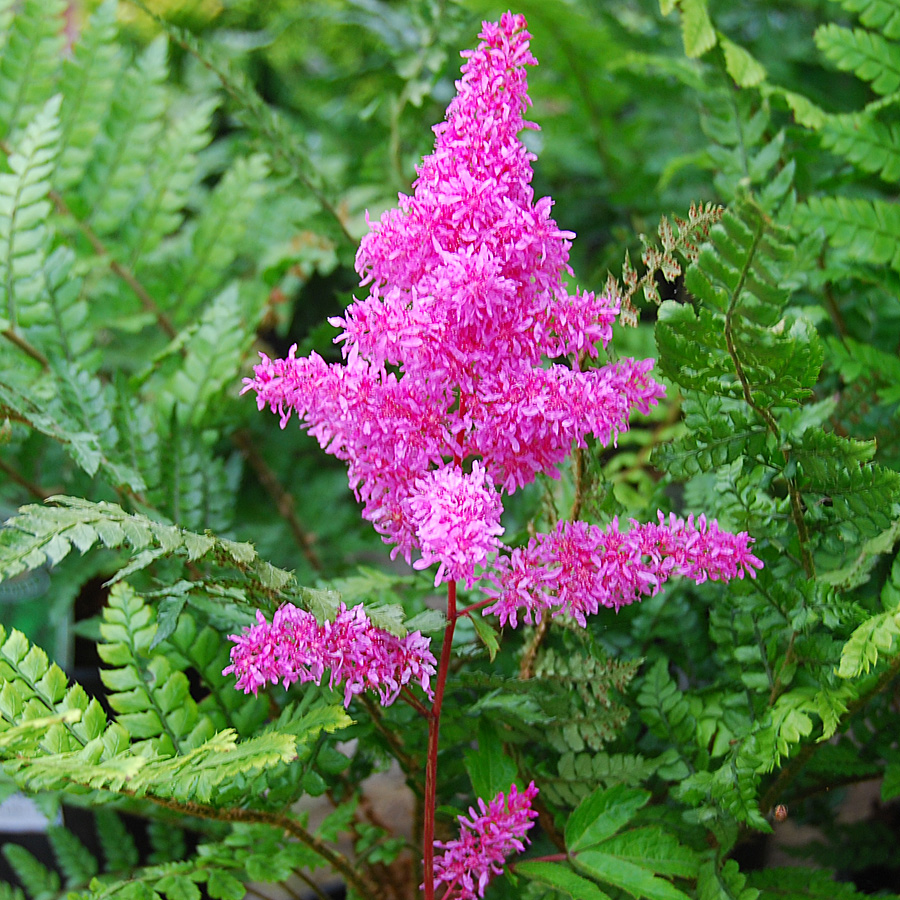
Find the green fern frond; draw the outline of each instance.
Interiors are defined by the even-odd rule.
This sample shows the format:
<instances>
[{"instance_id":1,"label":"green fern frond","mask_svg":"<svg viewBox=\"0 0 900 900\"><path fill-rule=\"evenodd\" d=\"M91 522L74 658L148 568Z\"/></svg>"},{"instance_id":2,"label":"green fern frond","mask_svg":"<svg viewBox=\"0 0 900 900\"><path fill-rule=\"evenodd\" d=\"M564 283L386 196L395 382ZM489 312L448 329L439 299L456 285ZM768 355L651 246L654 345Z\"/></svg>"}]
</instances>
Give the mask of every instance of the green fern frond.
<instances>
[{"instance_id":1,"label":"green fern frond","mask_svg":"<svg viewBox=\"0 0 900 900\"><path fill-rule=\"evenodd\" d=\"M772 222L759 207L750 201L727 211L721 222L710 231L710 241L701 248L698 258L685 275L685 287L704 303L695 311L691 306L668 302L661 307L656 332L661 372L683 387L703 393L743 399L758 409L795 405L808 396L817 380L823 357L823 350L812 326L802 318L790 323L782 319L788 295L782 286L785 280L783 269L793 252L785 240L784 229Z\"/></svg>"},{"instance_id":2,"label":"green fern frond","mask_svg":"<svg viewBox=\"0 0 900 900\"><path fill-rule=\"evenodd\" d=\"M101 237L117 234L135 206L143 201L135 186L143 183L163 127L168 94L165 84L167 73L165 40L158 39L149 45L132 66L126 66L107 112L97 144L79 188L81 201L75 209L75 214L85 219Z\"/></svg>"},{"instance_id":3,"label":"green fern frond","mask_svg":"<svg viewBox=\"0 0 900 900\"><path fill-rule=\"evenodd\" d=\"M211 424L208 420L224 390L234 383L234 373L240 371L242 362L251 347L255 330L255 323L247 322L237 283L233 282L207 304L197 326L182 346L183 358L180 366L161 393L160 404L165 405L172 404L180 420L198 429Z\"/></svg>"},{"instance_id":4,"label":"green fern frond","mask_svg":"<svg viewBox=\"0 0 900 900\"><path fill-rule=\"evenodd\" d=\"M146 487L139 473L117 459L119 437L113 414L114 392L111 387L83 370L75 362L61 361L52 366L59 394L60 414L64 411L72 417L82 433L94 435L97 448L100 455L100 465L114 487L126 486L135 492L142 492Z\"/></svg>"},{"instance_id":5,"label":"green fern frond","mask_svg":"<svg viewBox=\"0 0 900 900\"><path fill-rule=\"evenodd\" d=\"M795 217L796 225L808 234L821 228L834 247L838 248L857 263L867 263L875 266L888 265L896 271L900 271L900 207L882 200L842 197L813 197L797 207Z\"/></svg>"},{"instance_id":6,"label":"green fern frond","mask_svg":"<svg viewBox=\"0 0 900 900\"><path fill-rule=\"evenodd\" d=\"M186 321L201 302L222 286L223 273L227 273L240 252L253 211L267 190L268 163L266 157L258 154L247 158L237 160L214 188L196 221L191 237L191 253L185 256L183 267L173 280L170 289L174 299L170 305L182 321Z\"/></svg>"},{"instance_id":7,"label":"green fern frond","mask_svg":"<svg viewBox=\"0 0 900 900\"><path fill-rule=\"evenodd\" d=\"M829 22L815 32L815 44L838 69L855 73L859 78L871 82L872 90L881 95L893 94L900 86L900 47L879 34L861 29L849 29Z\"/></svg>"},{"instance_id":8,"label":"green fern frond","mask_svg":"<svg viewBox=\"0 0 900 900\"><path fill-rule=\"evenodd\" d=\"M114 504L103 502L97 504L77 498L53 498L57 506L26 506L0 530L0 578L6 578L45 564L56 564L74 549L85 552L98 544L109 548L130 547L133 554L127 573L139 570L163 555L177 555L192 563L208 555L251 576L263 594L276 595L284 588L296 585L292 575L261 560L252 545L190 532L152 520L139 514L129 514ZM122 569L117 577L124 577Z\"/></svg>"},{"instance_id":9,"label":"green fern frond","mask_svg":"<svg viewBox=\"0 0 900 900\"><path fill-rule=\"evenodd\" d=\"M89 326L89 306L82 292L83 281L75 272L76 256L68 246L59 246L47 257L44 267L44 282L48 304L51 311L51 324L44 331L46 337L37 333L37 329L32 329L29 336L37 346L47 350L50 358L62 359L72 363L76 361L83 370L92 371L99 362L100 353L91 353L90 349L94 339L93 331Z\"/></svg>"},{"instance_id":10,"label":"green fern frond","mask_svg":"<svg viewBox=\"0 0 900 900\"><path fill-rule=\"evenodd\" d=\"M867 172L877 173L886 182L900 182L900 125L881 123L871 116L862 114L829 116L820 133L823 146Z\"/></svg>"},{"instance_id":11,"label":"green fern frond","mask_svg":"<svg viewBox=\"0 0 900 900\"><path fill-rule=\"evenodd\" d=\"M211 722L200 717L196 703L190 695L188 679L183 672L173 668L165 656L160 653L150 655L149 648L157 629L152 609L126 585L120 582L113 587L103 615L104 621L100 627L103 641L97 645L100 658L113 668L101 669L101 678L109 690L108 703L118 714L117 720L134 738L150 740L154 752L169 756L191 751L213 737L214 728Z\"/></svg>"},{"instance_id":12,"label":"green fern frond","mask_svg":"<svg viewBox=\"0 0 900 900\"><path fill-rule=\"evenodd\" d=\"M99 866L97 861L75 834L62 825L52 825L48 827L47 834L57 863L65 879L65 884L67 889L77 888L86 885L98 872Z\"/></svg>"},{"instance_id":13,"label":"green fern frond","mask_svg":"<svg viewBox=\"0 0 900 900\"><path fill-rule=\"evenodd\" d=\"M28 850L17 844L8 843L3 845L2 850L4 856L28 894L30 900L54 900L59 894L61 885L58 874L54 871L47 868L32 855Z\"/></svg>"},{"instance_id":14,"label":"green fern frond","mask_svg":"<svg viewBox=\"0 0 900 900\"><path fill-rule=\"evenodd\" d=\"M0 139L7 140L30 118L52 92L52 87L57 77L63 46L63 13L66 5L60 0L26 0L14 11L0 59Z\"/></svg>"},{"instance_id":15,"label":"green fern frond","mask_svg":"<svg viewBox=\"0 0 900 900\"><path fill-rule=\"evenodd\" d=\"M96 831L104 857L104 870L108 872L127 872L137 867L140 857L135 841L119 816L110 808L100 807L94 813Z\"/></svg>"},{"instance_id":16,"label":"green fern frond","mask_svg":"<svg viewBox=\"0 0 900 900\"><path fill-rule=\"evenodd\" d=\"M826 340L826 346L829 362L840 374L846 384L851 384L862 378L878 383L877 396L880 403L891 404L900 401L900 360L897 356L847 336L842 339L831 337Z\"/></svg>"},{"instance_id":17,"label":"green fern frond","mask_svg":"<svg viewBox=\"0 0 900 900\"><path fill-rule=\"evenodd\" d=\"M882 601L888 608L883 612L871 617L854 631L842 650L838 674L841 678L855 678L866 673L879 662L879 658L895 656L900 650L900 561L896 557L892 569L892 578L885 586L882 593Z\"/></svg>"},{"instance_id":18,"label":"green fern frond","mask_svg":"<svg viewBox=\"0 0 900 900\"><path fill-rule=\"evenodd\" d=\"M641 661L623 662L585 652L568 652L562 655L551 649L541 655L535 664L535 678L562 688L559 696L567 698L567 702L558 702L554 711L554 719L547 727L547 741L560 752L572 751L581 752L587 747L596 751L620 733L629 715L628 709L612 699L611 692L625 690L641 665Z\"/></svg>"},{"instance_id":19,"label":"green fern frond","mask_svg":"<svg viewBox=\"0 0 900 900\"><path fill-rule=\"evenodd\" d=\"M541 789L552 803L563 806L574 807L589 793L598 786L609 787L619 784L636 787L645 782L654 775L662 762L661 758L646 758L638 755L597 753L567 751L560 756L557 766L557 777L543 775L541 779Z\"/></svg>"},{"instance_id":20,"label":"green fern frond","mask_svg":"<svg viewBox=\"0 0 900 900\"><path fill-rule=\"evenodd\" d=\"M762 454L766 445L767 428L759 418L736 404L728 405L724 398L688 392L683 401L686 435L670 443L656 445L651 456L651 462L677 479L686 480L702 472L707 472L743 457L755 458Z\"/></svg>"},{"instance_id":21,"label":"green fern frond","mask_svg":"<svg viewBox=\"0 0 900 900\"><path fill-rule=\"evenodd\" d=\"M12 173L0 173L0 299L0 323L5 328L27 328L36 324L44 324L50 315L42 296L44 286L43 265L50 237L47 221L52 205L48 199L60 137L59 126L60 95L56 95L44 105L29 124L7 161Z\"/></svg>"},{"instance_id":22,"label":"green fern frond","mask_svg":"<svg viewBox=\"0 0 900 900\"><path fill-rule=\"evenodd\" d=\"M140 189L141 203L135 206L116 239L119 252L133 270L140 275L146 266L146 258L154 252L164 237L177 231L183 221L185 208L195 187L199 172L196 156L210 141L210 122L217 103L216 99L193 97L188 108L171 110L171 120L165 122L163 134L153 150L152 162L145 185Z\"/></svg>"},{"instance_id":23,"label":"green fern frond","mask_svg":"<svg viewBox=\"0 0 900 900\"><path fill-rule=\"evenodd\" d=\"M212 720L217 730L233 726L243 737L257 733L267 718L269 711L267 700L261 696L246 695L234 689L234 683L221 672L229 664L230 658L228 645L222 641L220 633L208 626L200 627L192 615L183 612L178 619L177 626L167 638L169 658L184 670L190 667L198 674L204 686L209 692L199 703L199 710Z\"/></svg>"},{"instance_id":24,"label":"green fern frond","mask_svg":"<svg viewBox=\"0 0 900 900\"><path fill-rule=\"evenodd\" d=\"M668 674L668 661L661 657L645 675L636 698L640 711L641 718L656 736L676 746L692 744L694 740L695 722L688 701Z\"/></svg>"},{"instance_id":25,"label":"green fern frond","mask_svg":"<svg viewBox=\"0 0 900 900\"><path fill-rule=\"evenodd\" d=\"M813 530L822 530L822 549L831 554L857 550L862 541L874 537L887 529L900 513L900 473L869 462L875 450L874 442L853 441L824 431L808 430L793 446L792 453L798 461L797 484L807 505L806 519Z\"/></svg>"},{"instance_id":26,"label":"green fern frond","mask_svg":"<svg viewBox=\"0 0 900 900\"><path fill-rule=\"evenodd\" d=\"M697 900L759 900L759 891L752 887L747 886L747 876L740 872L737 862L729 859L720 866L717 860L712 859L700 865L697 883Z\"/></svg>"},{"instance_id":27,"label":"green fern frond","mask_svg":"<svg viewBox=\"0 0 900 900\"><path fill-rule=\"evenodd\" d=\"M331 198L333 191L323 176L322 169L314 164L311 153L304 145L302 140L276 110L267 105L242 74L236 70L211 47L186 30L174 25L158 15L141 0L131 1L154 19L171 39L197 58L201 63L218 77L224 89L237 105L237 113L242 122L257 136L275 171L301 183L316 199L321 207L330 217L332 225L337 224L341 236L350 243L356 243L347 231L343 218Z\"/></svg>"},{"instance_id":28,"label":"green fern frond","mask_svg":"<svg viewBox=\"0 0 900 900\"><path fill-rule=\"evenodd\" d=\"M66 191L79 183L93 154L105 115L114 95L123 65L123 56L115 41L116 33L117 0L107 0L92 13L78 41L74 45L72 55L63 60L60 88L62 95L60 157L54 183L60 191Z\"/></svg>"}]
</instances>

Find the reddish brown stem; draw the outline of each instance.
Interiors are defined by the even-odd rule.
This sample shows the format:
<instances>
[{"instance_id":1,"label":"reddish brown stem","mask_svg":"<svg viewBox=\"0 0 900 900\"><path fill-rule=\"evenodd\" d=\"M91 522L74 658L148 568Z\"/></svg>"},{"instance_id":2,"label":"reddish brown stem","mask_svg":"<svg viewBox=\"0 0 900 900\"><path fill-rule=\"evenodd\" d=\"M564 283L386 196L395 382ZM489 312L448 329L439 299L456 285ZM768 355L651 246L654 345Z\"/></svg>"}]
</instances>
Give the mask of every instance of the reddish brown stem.
<instances>
[{"instance_id":1,"label":"reddish brown stem","mask_svg":"<svg viewBox=\"0 0 900 900\"><path fill-rule=\"evenodd\" d=\"M423 838L424 873L424 888L425 900L435 900L434 870L434 841L439 735L441 707L450 664L453 636L458 615L456 609L456 582L448 582L447 619L434 693L434 699L429 724L425 790Z\"/></svg>"}]
</instances>

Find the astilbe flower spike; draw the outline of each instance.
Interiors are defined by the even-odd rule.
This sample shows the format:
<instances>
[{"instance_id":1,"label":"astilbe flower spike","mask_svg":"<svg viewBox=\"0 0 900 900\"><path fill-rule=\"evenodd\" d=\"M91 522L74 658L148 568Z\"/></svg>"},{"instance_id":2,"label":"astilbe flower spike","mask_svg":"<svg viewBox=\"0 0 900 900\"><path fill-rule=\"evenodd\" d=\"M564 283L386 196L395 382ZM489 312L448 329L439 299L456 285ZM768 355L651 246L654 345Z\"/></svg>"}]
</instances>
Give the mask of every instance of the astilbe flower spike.
<instances>
[{"instance_id":1,"label":"astilbe flower spike","mask_svg":"<svg viewBox=\"0 0 900 900\"><path fill-rule=\"evenodd\" d=\"M568 288L570 233L559 228L551 216L551 199L535 199L531 185L533 156L518 138L520 130L538 127L523 118L529 105L526 69L535 63L523 17L506 13L498 23L484 23L479 48L462 53L466 61L445 121L435 127L435 149L418 167L412 196L400 195L398 207L384 213L361 242L355 264L369 295L352 303L341 318L332 320L341 330L343 364L328 364L319 356L273 360L264 356L244 389L256 391L258 406L278 413L283 428L294 412L326 451L347 462L350 485L363 505L363 514L398 555L420 567L437 566L435 583L463 580L471 587L500 545L501 497L533 481L540 472L557 477L557 466L590 435L607 444L627 429L631 410L648 411L665 392L650 376L653 360L620 359L616 364L582 371L556 359L577 355L593 359L610 338L620 299Z\"/></svg>"},{"instance_id":2,"label":"astilbe flower spike","mask_svg":"<svg viewBox=\"0 0 900 900\"><path fill-rule=\"evenodd\" d=\"M447 842L435 841L435 847L446 851L435 859L435 881L448 885L443 900L472 900L483 897L485 889L491 878L502 873L506 858L522 851L529 842L525 835L533 826L533 821L539 814L530 806L539 791L532 781L522 793L518 792L516 785L512 784L507 795L502 791L487 806L482 798L478 798L479 812L470 807L469 818L459 816L460 838Z\"/></svg>"},{"instance_id":3,"label":"astilbe flower spike","mask_svg":"<svg viewBox=\"0 0 900 900\"><path fill-rule=\"evenodd\" d=\"M705 517L682 519L669 515L668 522L660 511L657 524L640 524L632 519L629 531L620 531L617 518L605 529L580 521L559 523L552 533L535 535L526 546L498 559L489 575L491 585L483 590L496 601L483 613L499 615L501 625L517 626L520 613L525 623L539 622L544 612L569 614L584 627L587 615L595 614L601 607L617 609L658 592L671 576L686 577L698 583L754 576L763 563L748 550L752 540L746 533L734 534L720 530L715 520L708 522Z\"/></svg>"},{"instance_id":4,"label":"astilbe flower spike","mask_svg":"<svg viewBox=\"0 0 900 900\"><path fill-rule=\"evenodd\" d=\"M392 704L406 684L418 683L431 698L430 679L435 673L435 659L430 650L430 640L417 631L400 638L371 624L361 604L348 610L342 603L334 620L319 624L312 614L291 604L286 604L277 610L270 625L260 611L256 611L257 623L244 629L242 634L228 636L235 644L231 651L232 664L222 672L237 675L237 688L253 695L268 684L282 682L284 688L295 682L322 684L326 670L330 670L329 687L344 685L344 704L348 706L352 697L368 689L378 692L382 706Z\"/></svg>"}]
</instances>

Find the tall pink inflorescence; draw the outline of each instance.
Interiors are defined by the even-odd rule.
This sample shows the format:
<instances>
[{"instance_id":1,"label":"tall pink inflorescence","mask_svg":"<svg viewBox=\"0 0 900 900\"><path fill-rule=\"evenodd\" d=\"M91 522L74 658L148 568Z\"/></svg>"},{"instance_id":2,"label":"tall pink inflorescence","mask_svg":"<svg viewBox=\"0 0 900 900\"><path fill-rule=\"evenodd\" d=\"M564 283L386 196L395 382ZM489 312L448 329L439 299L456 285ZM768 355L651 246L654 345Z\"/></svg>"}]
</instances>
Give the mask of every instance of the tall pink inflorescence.
<instances>
[{"instance_id":1,"label":"tall pink inflorescence","mask_svg":"<svg viewBox=\"0 0 900 900\"><path fill-rule=\"evenodd\" d=\"M523 118L528 106L526 67L535 64L523 17L506 13L498 23L485 23L478 49L466 52L457 94L436 132L435 148L417 170L413 196L400 195L398 207L385 213L360 243L356 268L370 293L337 318L345 363L328 365L317 354L305 359L263 360L244 389L256 391L258 406L279 413L284 427L294 411L326 451L348 462L350 485L364 505L363 512L394 551L420 568L436 564L436 584L463 579L470 588L502 545L501 496L531 482L540 472L556 477L558 464L590 434L607 444L627 428L632 409L647 412L665 392L649 375L653 362L628 359L583 372L557 359L579 353L592 358L610 339L619 299L568 289L570 233L559 229L551 215L552 200L533 198L531 155L517 136L523 129L537 127Z\"/></svg>"}]
</instances>

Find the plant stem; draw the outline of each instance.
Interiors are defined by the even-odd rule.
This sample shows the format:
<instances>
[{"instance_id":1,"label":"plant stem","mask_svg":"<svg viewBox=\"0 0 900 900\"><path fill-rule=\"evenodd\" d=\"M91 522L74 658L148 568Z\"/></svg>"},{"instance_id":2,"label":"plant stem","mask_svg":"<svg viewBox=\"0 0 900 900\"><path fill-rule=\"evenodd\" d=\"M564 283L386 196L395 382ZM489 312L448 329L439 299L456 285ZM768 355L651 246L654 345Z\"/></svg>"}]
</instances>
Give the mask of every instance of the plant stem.
<instances>
[{"instance_id":1,"label":"plant stem","mask_svg":"<svg viewBox=\"0 0 900 900\"><path fill-rule=\"evenodd\" d=\"M323 841L308 831L291 815L240 808L217 808L193 802L181 802L147 795L143 798L159 806L190 816L229 822L259 823L279 828L317 853L363 898L383 898L383 891L362 874L358 874L350 861L340 852L330 849ZM127 796L138 796L133 792L123 787L117 792Z\"/></svg>"},{"instance_id":2,"label":"plant stem","mask_svg":"<svg viewBox=\"0 0 900 900\"><path fill-rule=\"evenodd\" d=\"M445 686L448 674L452 648L452 641L458 615L456 608L456 582L449 582L447 598L447 619L436 682L428 734L428 751L426 769L423 839L424 874L424 888L425 900L435 900L434 872L434 840L440 716Z\"/></svg>"}]
</instances>

